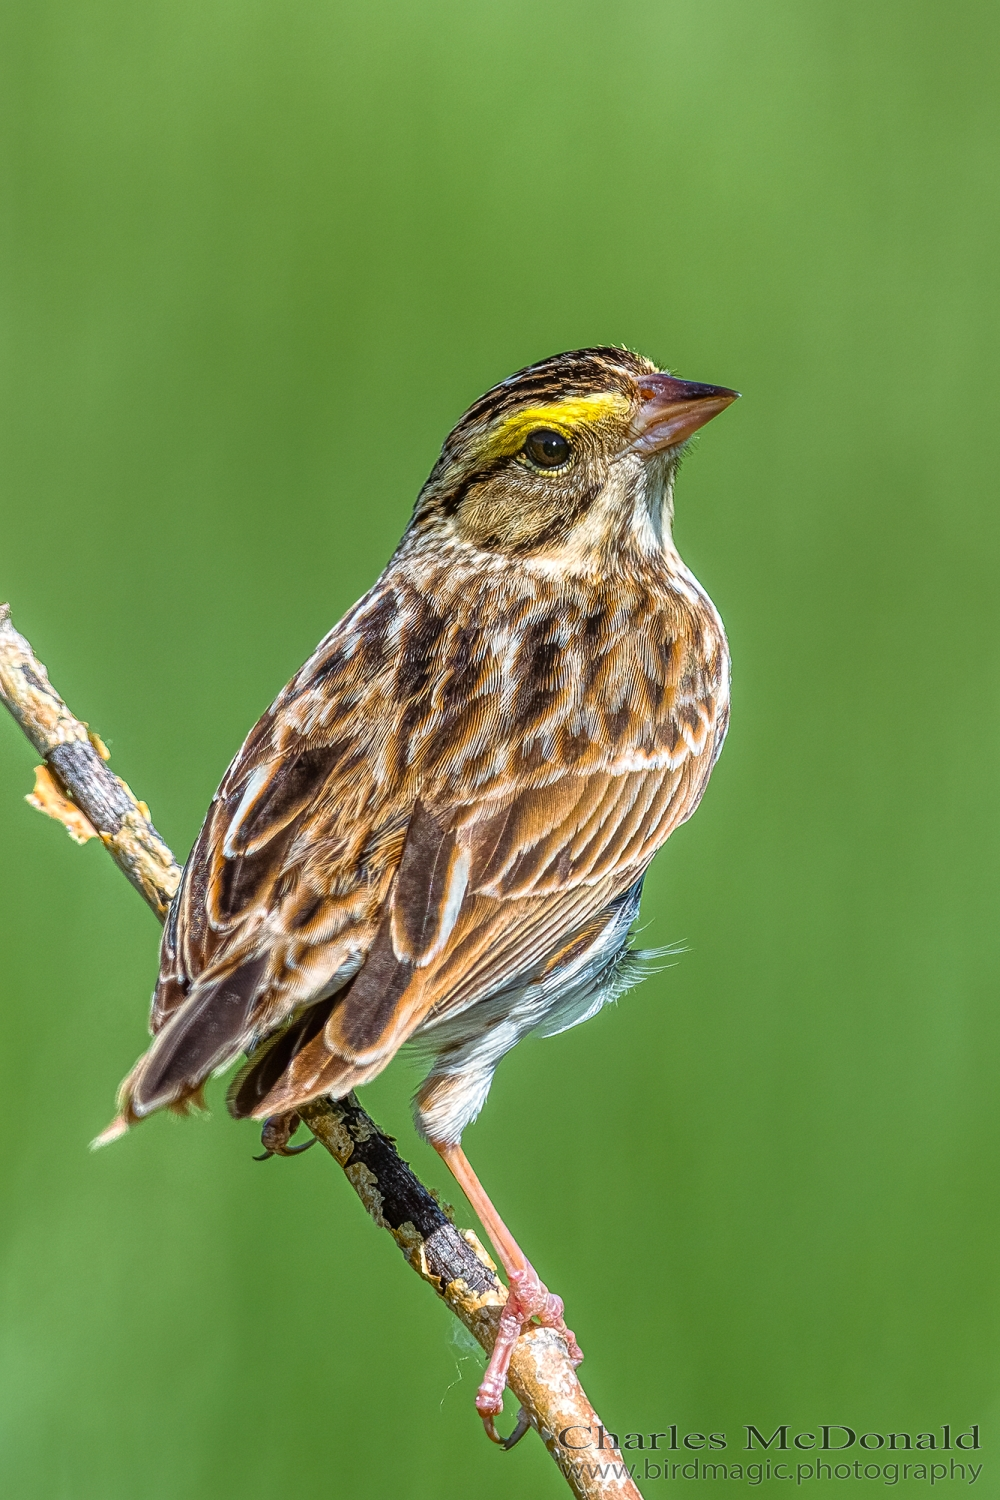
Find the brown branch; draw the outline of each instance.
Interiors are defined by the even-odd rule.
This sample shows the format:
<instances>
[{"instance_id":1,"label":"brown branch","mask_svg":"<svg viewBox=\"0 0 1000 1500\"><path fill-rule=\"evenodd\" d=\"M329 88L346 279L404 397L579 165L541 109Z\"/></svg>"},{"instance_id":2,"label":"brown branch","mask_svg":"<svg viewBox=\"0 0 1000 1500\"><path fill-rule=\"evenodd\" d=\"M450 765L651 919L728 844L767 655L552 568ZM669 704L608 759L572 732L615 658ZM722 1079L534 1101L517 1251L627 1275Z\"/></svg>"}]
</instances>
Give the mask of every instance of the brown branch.
<instances>
[{"instance_id":1,"label":"brown branch","mask_svg":"<svg viewBox=\"0 0 1000 1500\"><path fill-rule=\"evenodd\" d=\"M100 837L119 868L162 921L180 880L180 870L169 849L150 821L148 809L105 764L109 754L100 739L72 714L51 685L45 668L36 658L27 640L12 627L9 604L0 605L0 699L45 761L45 771L27 800L64 822L78 843L95 834ZM70 800L59 807L59 791L65 792Z\"/></svg>"},{"instance_id":2,"label":"brown branch","mask_svg":"<svg viewBox=\"0 0 1000 1500\"><path fill-rule=\"evenodd\" d=\"M108 768L106 747L67 708L26 639L13 628L8 605L0 605L0 698L46 763L36 771L36 790L26 800L63 823L78 843L97 835L123 872L162 921L179 882L180 869L149 818L148 810ZM352 1094L344 1100L315 1100L299 1111L305 1124L339 1164L376 1225L389 1230L410 1266L434 1289L486 1350L491 1351L506 1293L487 1254L472 1231L460 1231ZM553 1329L532 1326L517 1340L507 1381L522 1407L517 1431L534 1426L578 1500L642 1500L616 1449L596 1450L600 1421L581 1386L561 1338ZM570 1444L582 1443L589 1429L592 1446L582 1450L560 1443L559 1434L573 1428Z\"/></svg>"}]
</instances>

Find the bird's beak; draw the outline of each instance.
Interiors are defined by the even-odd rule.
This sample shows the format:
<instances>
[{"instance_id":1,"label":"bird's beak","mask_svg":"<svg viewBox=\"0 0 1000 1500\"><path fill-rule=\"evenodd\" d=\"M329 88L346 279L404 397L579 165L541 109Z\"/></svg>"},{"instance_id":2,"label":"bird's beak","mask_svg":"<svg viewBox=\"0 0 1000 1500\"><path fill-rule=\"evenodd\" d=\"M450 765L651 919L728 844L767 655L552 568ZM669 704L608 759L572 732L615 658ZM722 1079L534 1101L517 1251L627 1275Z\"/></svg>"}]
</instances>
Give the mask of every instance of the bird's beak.
<instances>
[{"instance_id":1,"label":"bird's beak","mask_svg":"<svg viewBox=\"0 0 1000 1500\"><path fill-rule=\"evenodd\" d=\"M633 422L633 450L647 456L684 442L698 429L738 398L740 393L727 388L681 380L665 374L656 373L642 378L640 382L641 403Z\"/></svg>"}]
</instances>

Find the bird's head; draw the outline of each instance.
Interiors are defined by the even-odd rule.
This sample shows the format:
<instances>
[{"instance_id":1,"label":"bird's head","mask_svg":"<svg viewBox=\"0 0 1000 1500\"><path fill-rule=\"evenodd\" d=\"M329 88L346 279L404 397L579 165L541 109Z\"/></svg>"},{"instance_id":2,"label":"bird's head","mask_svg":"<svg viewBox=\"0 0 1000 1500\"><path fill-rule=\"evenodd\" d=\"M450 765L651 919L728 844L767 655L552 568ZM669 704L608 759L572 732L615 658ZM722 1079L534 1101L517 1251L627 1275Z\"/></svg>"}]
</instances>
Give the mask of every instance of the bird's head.
<instances>
[{"instance_id":1,"label":"bird's head","mask_svg":"<svg viewBox=\"0 0 1000 1500\"><path fill-rule=\"evenodd\" d=\"M630 545L650 553L669 544L673 475L681 451L694 432L737 398L737 391L676 379L639 355L615 348L593 348L552 356L509 377L474 403L452 431L418 501L410 534L445 535L488 552L584 566Z\"/></svg>"}]
</instances>

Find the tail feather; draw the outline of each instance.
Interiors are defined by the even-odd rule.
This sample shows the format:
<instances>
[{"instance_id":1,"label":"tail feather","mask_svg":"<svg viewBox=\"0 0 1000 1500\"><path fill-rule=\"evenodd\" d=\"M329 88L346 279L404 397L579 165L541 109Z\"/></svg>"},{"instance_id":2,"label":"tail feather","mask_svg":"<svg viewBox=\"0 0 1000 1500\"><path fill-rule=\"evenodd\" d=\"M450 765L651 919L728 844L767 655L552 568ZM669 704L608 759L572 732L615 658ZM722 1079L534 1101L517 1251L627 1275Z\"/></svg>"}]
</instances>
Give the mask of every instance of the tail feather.
<instances>
[{"instance_id":1,"label":"tail feather","mask_svg":"<svg viewBox=\"0 0 1000 1500\"><path fill-rule=\"evenodd\" d=\"M331 1046L328 1035L330 1015L339 997L318 1003L252 1058L235 1079L227 1098L230 1111L237 1118L263 1118L296 1109L318 1097L342 1098L380 1073L396 1047L363 1062Z\"/></svg>"},{"instance_id":2,"label":"tail feather","mask_svg":"<svg viewBox=\"0 0 1000 1500\"><path fill-rule=\"evenodd\" d=\"M213 1071L228 1064L247 1045L251 1018L267 961L265 956L246 962L218 982L195 989L157 1035L155 1040L124 1082L119 1097L119 1116L128 1124L166 1106L183 1107L187 1101L199 1095L202 1086Z\"/></svg>"},{"instance_id":3,"label":"tail feather","mask_svg":"<svg viewBox=\"0 0 1000 1500\"><path fill-rule=\"evenodd\" d=\"M311 1005L298 1019L257 1048L233 1081L227 1093L227 1103L230 1113L236 1118L251 1118L258 1114L264 1101L291 1067L301 1051L324 1027L334 1005L340 999L337 995Z\"/></svg>"}]
</instances>

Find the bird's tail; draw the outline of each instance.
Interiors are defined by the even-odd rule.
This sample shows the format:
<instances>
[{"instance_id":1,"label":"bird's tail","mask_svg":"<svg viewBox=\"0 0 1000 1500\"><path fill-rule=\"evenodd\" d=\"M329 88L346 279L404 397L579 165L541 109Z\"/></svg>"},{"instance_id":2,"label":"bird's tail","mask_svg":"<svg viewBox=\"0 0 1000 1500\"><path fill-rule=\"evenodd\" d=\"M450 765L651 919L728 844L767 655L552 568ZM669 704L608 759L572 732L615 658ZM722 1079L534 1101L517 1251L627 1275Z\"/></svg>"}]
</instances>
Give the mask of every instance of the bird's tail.
<instances>
[{"instance_id":1,"label":"bird's tail","mask_svg":"<svg viewBox=\"0 0 1000 1500\"><path fill-rule=\"evenodd\" d=\"M121 1136L132 1124L164 1107L182 1113L202 1103L202 1089L210 1074L230 1064L250 1040L250 1020L267 963L266 957L252 959L215 981L197 986L170 1018L120 1086L116 1118L92 1144L97 1148Z\"/></svg>"}]
</instances>

